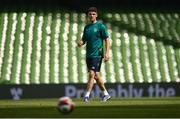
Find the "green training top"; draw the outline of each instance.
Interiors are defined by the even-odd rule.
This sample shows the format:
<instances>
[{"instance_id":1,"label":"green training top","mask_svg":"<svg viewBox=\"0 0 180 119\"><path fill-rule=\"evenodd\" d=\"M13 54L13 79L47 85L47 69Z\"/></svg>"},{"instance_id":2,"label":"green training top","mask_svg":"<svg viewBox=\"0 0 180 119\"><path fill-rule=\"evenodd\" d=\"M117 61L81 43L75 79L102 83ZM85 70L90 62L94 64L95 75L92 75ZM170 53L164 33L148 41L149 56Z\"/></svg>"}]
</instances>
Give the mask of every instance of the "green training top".
<instances>
[{"instance_id":1,"label":"green training top","mask_svg":"<svg viewBox=\"0 0 180 119\"><path fill-rule=\"evenodd\" d=\"M95 23L91 23L85 26L83 34L82 40L86 42L86 57L89 58L99 57L103 57L103 40L107 39L109 36L107 30L105 26L102 22L98 21Z\"/></svg>"}]
</instances>

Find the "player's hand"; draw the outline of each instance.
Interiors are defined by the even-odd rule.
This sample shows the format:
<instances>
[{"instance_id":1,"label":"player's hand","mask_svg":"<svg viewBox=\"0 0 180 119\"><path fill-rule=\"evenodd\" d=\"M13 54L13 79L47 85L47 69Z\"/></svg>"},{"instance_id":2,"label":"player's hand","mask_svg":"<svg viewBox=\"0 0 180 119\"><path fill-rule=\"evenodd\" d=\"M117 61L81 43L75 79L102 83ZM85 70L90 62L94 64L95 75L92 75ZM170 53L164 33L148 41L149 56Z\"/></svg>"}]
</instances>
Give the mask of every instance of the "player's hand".
<instances>
[{"instance_id":1,"label":"player's hand","mask_svg":"<svg viewBox=\"0 0 180 119\"><path fill-rule=\"evenodd\" d=\"M105 62L109 60L110 58L109 53L106 53L104 59Z\"/></svg>"},{"instance_id":2,"label":"player's hand","mask_svg":"<svg viewBox=\"0 0 180 119\"><path fill-rule=\"evenodd\" d=\"M78 42L77 41L77 46L80 47L84 44L82 40Z\"/></svg>"}]
</instances>

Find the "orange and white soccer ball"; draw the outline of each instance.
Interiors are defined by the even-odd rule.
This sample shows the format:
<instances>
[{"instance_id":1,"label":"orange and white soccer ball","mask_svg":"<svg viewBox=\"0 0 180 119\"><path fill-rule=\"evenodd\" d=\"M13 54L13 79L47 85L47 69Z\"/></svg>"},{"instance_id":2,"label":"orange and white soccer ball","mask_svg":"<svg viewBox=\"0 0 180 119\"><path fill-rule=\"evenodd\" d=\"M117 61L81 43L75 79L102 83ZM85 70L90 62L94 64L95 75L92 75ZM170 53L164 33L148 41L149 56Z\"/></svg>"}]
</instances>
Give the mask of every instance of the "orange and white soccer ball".
<instances>
[{"instance_id":1,"label":"orange and white soccer ball","mask_svg":"<svg viewBox=\"0 0 180 119\"><path fill-rule=\"evenodd\" d=\"M60 97L58 101L57 108L60 112L64 114L68 114L72 112L74 110L75 106L75 104L70 97L64 96L65 97Z\"/></svg>"}]
</instances>

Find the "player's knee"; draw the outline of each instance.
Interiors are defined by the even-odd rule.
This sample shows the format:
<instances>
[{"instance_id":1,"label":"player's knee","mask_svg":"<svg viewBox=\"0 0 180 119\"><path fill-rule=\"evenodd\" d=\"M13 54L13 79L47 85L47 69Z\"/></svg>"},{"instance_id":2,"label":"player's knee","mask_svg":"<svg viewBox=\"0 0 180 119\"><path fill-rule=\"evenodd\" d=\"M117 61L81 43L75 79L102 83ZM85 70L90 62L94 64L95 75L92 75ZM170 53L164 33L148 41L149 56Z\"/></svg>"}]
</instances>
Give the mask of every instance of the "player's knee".
<instances>
[{"instance_id":1,"label":"player's knee","mask_svg":"<svg viewBox=\"0 0 180 119\"><path fill-rule=\"evenodd\" d=\"M94 71L90 71L89 73L89 77L90 79L94 79L95 78L95 74Z\"/></svg>"},{"instance_id":2,"label":"player's knee","mask_svg":"<svg viewBox=\"0 0 180 119\"><path fill-rule=\"evenodd\" d=\"M95 75L94 78L94 79L98 81L99 80L99 76Z\"/></svg>"},{"instance_id":3,"label":"player's knee","mask_svg":"<svg viewBox=\"0 0 180 119\"><path fill-rule=\"evenodd\" d=\"M98 80L100 77L100 73L99 72L95 72L95 76Z\"/></svg>"}]
</instances>

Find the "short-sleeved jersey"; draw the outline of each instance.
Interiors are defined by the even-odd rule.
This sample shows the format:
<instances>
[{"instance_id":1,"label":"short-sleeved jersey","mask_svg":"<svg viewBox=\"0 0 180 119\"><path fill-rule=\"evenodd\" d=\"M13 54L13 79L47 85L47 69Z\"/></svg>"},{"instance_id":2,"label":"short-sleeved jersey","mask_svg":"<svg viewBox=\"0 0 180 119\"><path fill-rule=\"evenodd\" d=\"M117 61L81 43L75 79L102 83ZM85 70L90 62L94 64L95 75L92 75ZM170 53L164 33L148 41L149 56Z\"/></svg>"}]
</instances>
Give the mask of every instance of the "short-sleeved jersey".
<instances>
[{"instance_id":1,"label":"short-sleeved jersey","mask_svg":"<svg viewBox=\"0 0 180 119\"><path fill-rule=\"evenodd\" d=\"M107 30L105 26L102 22L98 21L96 23L92 23L85 26L82 39L86 42L86 57L88 58L99 57L103 57L103 40L107 39L109 36Z\"/></svg>"}]
</instances>

